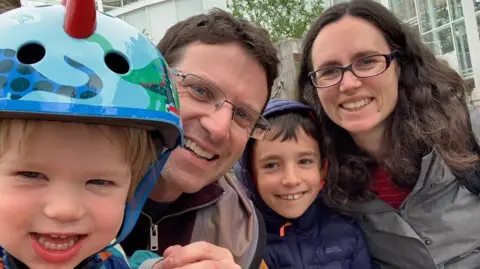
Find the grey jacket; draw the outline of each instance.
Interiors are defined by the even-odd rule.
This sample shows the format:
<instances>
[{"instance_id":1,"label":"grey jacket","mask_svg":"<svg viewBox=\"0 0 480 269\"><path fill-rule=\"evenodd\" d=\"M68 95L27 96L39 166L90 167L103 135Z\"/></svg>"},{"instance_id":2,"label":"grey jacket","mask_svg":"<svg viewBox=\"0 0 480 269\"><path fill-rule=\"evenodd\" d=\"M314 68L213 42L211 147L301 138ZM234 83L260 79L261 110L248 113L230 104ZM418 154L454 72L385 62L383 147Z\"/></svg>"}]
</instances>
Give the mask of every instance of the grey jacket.
<instances>
[{"instance_id":1,"label":"grey jacket","mask_svg":"<svg viewBox=\"0 0 480 269\"><path fill-rule=\"evenodd\" d=\"M434 150L423 158L420 175L414 189L397 211L384 202L378 199L369 202L352 204L350 209L364 230L370 252L379 269L467 269L480 268L480 198L474 195L463 186L456 179L439 154ZM478 142L480 140L480 107L471 110L472 127Z\"/></svg>"}]
</instances>

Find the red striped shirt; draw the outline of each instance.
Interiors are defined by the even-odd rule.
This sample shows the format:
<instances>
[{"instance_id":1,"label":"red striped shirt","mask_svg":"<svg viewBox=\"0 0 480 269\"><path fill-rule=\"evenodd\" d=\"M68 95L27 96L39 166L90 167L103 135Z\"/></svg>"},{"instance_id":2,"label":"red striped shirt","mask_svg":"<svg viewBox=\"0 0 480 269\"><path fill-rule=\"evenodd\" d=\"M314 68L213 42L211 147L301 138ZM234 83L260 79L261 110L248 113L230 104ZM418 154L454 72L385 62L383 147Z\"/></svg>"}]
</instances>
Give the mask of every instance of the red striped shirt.
<instances>
[{"instance_id":1,"label":"red striped shirt","mask_svg":"<svg viewBox=\"0 0 480 269\"><path fill-rule=\"evenodd\" d=\"M393 208L398 209L402 203L410 193L410 190L398 187L391 179L391 175L385 168L379 167L372 173L373 179L372 189L378 193L378 198L382 200L392 206Z\"/></svg>"}]
</instances>

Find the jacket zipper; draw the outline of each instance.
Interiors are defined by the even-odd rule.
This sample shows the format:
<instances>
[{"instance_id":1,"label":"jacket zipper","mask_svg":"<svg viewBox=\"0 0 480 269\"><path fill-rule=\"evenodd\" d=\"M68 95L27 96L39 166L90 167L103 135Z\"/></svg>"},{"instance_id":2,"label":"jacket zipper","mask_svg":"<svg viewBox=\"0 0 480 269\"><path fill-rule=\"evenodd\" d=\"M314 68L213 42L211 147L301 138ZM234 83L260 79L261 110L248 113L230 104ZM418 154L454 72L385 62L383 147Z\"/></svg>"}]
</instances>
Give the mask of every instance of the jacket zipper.
<instances>
[{"instance_id":1,"label":"jacket zipper","mask_svg":"<svg viewBox=\"0 0 480 269\"><path fill-rule=\"evenodd\" d=\"M219 201L222 197L224 193L223 191L221 195L220 195L215 199L207 203L197 206L189 208L186 209L179 212L167 215L159 219L157 222L153 223L153 219L147 214L142 211L141 210L141 214L145 216L149 219L150 223L150 241L149 246L146 247L151 251L155 251L155 253L158 249L158 224L162 221L168 218L176 217L192 211L198 210L209 206Z\"/></svg>"}]
</instances>

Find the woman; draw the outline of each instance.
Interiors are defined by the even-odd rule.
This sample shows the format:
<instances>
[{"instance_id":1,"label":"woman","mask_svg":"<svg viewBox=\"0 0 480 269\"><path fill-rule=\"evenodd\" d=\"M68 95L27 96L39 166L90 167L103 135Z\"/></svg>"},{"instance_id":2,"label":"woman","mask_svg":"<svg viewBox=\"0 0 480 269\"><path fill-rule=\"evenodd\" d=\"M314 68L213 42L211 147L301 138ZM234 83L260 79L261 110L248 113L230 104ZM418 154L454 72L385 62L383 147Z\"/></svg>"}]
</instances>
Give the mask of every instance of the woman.
<instances>
[{"instance_id":1,"label":"woman","mask_svg":"<svg viewBox=\"0 0 480 269\"><path fill-rule=\"evenodd\" d=\"M471 192L480 179L474 172L479 159L479 146L474 135L479 133L478 113L470 115L464 97L465 89L462 78L453 70L438 60L411 30L380 4L373 1L356 0L331 7L314 23L305 38L299 85L304 101L313 107L318 115L325 140L324 150L330 161L326 200L329 204L355 216L364 230L371 254L380 268L445 268L477 268L480 264L480 198ZM470 116L475 124L472 131Z\"/></svg>"}]
</instances>

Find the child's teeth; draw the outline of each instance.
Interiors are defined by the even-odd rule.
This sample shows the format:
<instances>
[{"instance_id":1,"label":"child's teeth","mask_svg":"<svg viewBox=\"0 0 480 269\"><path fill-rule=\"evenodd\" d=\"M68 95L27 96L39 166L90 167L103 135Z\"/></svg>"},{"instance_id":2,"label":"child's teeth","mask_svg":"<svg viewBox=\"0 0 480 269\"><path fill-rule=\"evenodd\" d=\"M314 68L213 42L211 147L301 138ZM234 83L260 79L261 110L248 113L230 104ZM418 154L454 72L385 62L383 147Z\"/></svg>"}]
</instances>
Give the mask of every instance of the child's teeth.
<instances>
[{"instance_id":1,"label":"child's teeth","mask_svg":"<svg viewBox=\"0 0 480 269\"><path fill-rule=\"evenodd\" d=\"M73 246L79 238L79 236L58 236L50 235L46 236L42 235L38 235L38 242L45 248L49 250L58 251L64 251L69 249L73 247ZM49 241L49 236L50 238L61 239L66 239L71 237L71 238L68 242L58 243Z\"/></svg>"},{"instance_id":2,"label":"child's teeth","mask_svg":"<svg viewBox=\"0 0 480 269\"><path fill-rule=\"evenodd\" d=\"M281 196L282 199L289 200L296 200L300 198L303 194L303 193L301 194L289 195Z\"/></svg>"}]
</instances>

